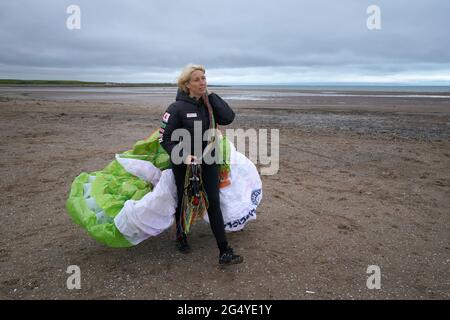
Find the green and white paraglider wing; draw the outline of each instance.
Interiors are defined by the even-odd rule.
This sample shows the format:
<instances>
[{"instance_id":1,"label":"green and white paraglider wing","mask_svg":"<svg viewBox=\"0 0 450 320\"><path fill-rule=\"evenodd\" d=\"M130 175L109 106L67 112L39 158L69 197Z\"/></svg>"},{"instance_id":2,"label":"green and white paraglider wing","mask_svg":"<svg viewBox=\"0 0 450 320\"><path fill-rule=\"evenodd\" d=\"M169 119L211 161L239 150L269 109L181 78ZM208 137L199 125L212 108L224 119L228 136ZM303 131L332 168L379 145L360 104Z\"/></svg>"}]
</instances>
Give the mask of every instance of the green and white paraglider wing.
<instances>
[{"instance_id":1,"label":"green and white paraglider wing","mask_svg":"<svg viewBox=\"0 0 450 320\"><path fill-rule=\"evenodd\" d=\"M100 171L89 173L82 173L73 181L66 205L69 214L76 223L84 228L95 240L112 247L128 247L134 245L125 238L115 225L114 219L123 207L126 201L133 200L139 200L151 191L153 187L152 182L129 172L118 162L117 158L136 160L151 165L155 168L154 172L158 172L169 167L169 157L158 141L158 133L156 130L151 136L144 140L138 141L131 150L119 155L106 167ZM146 176L150 177L151 173L145 172Z\"/></svg>"},{"instance_id":2,"label":"green and white paraglider wing","mask_svg":"<svg viewBox=\"0 0 450 320\"><path fill-rule=\"evenodd\" d=\"M84 228L97 241L111 247L127 247L135 245L152 236L156 236L169 228L174 222L174 215L177 203L176 187L172 170L167 170L170 166L169 156L160 145L157 130L151 136L144 140L139 141L134 145L133 149L121 154L117 154L115 159L106 167L100 171L89 173L82 173L74 179L66 206L69 214L75 222ZM229 180L227 184L222 185L220 191L221 207L226 231L236 231L242 229L248 221L256 219L256 208L261 201L262 193L262 184L258 173L253 163L235 149L231 142L224 138L221 142L219 151L224 155L225 163L220 165L221 176L226 176ZM208 215L203 218L208 222Z\"/></svg>"}]
</instances>

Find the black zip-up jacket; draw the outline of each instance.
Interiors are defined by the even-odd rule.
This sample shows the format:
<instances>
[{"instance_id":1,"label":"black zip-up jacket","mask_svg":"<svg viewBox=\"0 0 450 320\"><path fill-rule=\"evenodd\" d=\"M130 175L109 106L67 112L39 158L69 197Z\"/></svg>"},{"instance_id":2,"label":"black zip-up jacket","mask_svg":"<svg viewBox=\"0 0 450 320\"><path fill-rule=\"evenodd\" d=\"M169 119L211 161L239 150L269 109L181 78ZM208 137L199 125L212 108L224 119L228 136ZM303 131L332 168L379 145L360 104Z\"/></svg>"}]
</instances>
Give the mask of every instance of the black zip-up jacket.
<instances>
[{"instance_id":1,"label":"black zip-up jacket","mask_svg":"<svg viewBox=\"0 0 450 320\"><path fill-rule=\"evenodd\" d=\"M191 97L181 89L178 89L175 102L170 105L164 115L161 124L159 142L169 155L171 155L172 150L180 141L171 141L171 136L174 130L179 128L183 128L188 130L191 136L191 154L194 155L194 121L201 121L202 125L202 136L210 125L208 110L202 98L198 100ZM212 108L216 124L223 125L228 125L234 120L235 114L228 104L220 97L214 93L210 93L208 96L209 101ZM202 151L207 146L207 141L202 141ZM183 154L183 158L187 156Z\"/></svg>"}]
</instances>

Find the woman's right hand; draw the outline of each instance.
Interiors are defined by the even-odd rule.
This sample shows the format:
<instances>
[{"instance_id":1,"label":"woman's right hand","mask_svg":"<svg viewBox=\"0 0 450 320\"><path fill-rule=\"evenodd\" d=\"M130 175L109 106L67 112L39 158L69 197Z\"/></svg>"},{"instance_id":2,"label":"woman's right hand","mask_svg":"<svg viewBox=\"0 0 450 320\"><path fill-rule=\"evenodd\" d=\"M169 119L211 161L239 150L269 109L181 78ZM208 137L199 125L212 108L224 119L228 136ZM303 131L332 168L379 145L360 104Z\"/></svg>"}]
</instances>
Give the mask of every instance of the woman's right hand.
<instances>
[{"instance_id":1,"label":"woman's right hand","mask_svg":"<svg viewBox=\"0 0 450 320\"><path fill-rule=\"evenodd\" d=\"M185 164L187 165L193 163L191 162L196 162L197 159L196 156L190 155L188 155L185 160Z\"/></svg>"}]
</instances>

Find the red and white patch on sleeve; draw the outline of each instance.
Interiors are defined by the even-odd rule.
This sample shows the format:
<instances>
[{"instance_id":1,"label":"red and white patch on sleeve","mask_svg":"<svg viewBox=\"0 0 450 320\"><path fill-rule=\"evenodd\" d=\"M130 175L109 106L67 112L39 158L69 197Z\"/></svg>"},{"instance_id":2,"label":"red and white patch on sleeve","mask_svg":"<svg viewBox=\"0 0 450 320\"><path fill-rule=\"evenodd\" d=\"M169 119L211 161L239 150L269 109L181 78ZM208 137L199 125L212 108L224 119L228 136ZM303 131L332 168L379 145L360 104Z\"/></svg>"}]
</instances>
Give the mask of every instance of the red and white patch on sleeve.
<instances>
[{"instance_id":1,"label":"red and white patch on sleeve","mask_svg":"<svg viewBox=\"0 0 450 320\"><path fill-rule=\"evenodd\" d=\"M162 121L167 122L168 122L170 115L170 113L166 112L165 113L163 116Z\"/></svg>"}]
</instances>

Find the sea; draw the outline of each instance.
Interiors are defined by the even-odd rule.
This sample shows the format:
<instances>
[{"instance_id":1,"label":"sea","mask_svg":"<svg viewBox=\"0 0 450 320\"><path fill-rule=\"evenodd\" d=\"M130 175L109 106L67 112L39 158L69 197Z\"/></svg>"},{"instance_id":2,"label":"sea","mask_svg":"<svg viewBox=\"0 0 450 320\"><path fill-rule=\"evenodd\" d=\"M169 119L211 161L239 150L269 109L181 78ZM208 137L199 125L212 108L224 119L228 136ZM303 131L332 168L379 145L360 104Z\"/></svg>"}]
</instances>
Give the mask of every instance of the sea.
<instances>
[{"instance_id":1,"label":"sea","mask_svg":"<svg viewBox=\"0 0 450 320\"><path fill-rule=\"evenodd\" d=\"M219 86L209 85L210 89L219 93L224 99L235 100L273 100L281 98L310 97L338 97L407 98L450 99L450 86L426 86L360 85L241 85ZM65 100L120 100L134 100L138 101L152 97L173 97L176 93L177 87L113 87L98 87L82 86L78 87L66 86L1 86L0 91L0 96L28 97L38 99Z\"/></svg>"}]
</instances>

